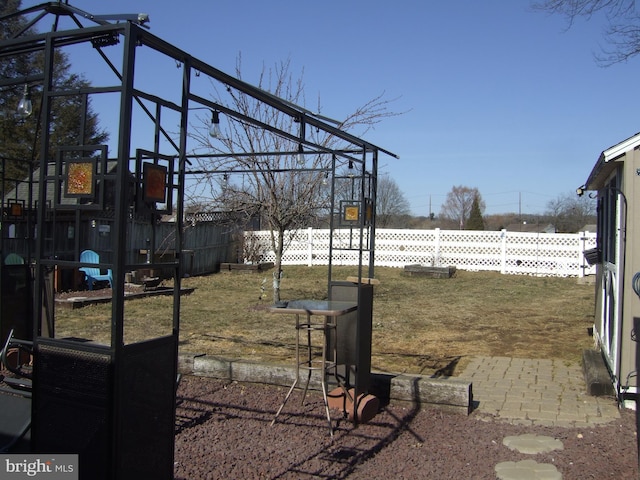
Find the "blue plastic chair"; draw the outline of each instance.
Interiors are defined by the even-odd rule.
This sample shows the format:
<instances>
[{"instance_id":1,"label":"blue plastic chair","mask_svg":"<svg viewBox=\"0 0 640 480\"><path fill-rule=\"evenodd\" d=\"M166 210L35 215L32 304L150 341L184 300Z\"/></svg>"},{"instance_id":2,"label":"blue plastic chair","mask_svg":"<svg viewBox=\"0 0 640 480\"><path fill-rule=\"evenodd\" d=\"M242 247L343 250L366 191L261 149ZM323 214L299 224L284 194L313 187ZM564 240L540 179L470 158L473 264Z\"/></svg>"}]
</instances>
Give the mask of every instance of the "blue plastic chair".
<instances>
[{"instance_id":1,"label":"blue plastic chair","mask_svg":"<svg viewBox=\"0 0 640 480\"><path fill-rule=\"evenodd\" d=\"M93 290L95 282L102 281L108 281L110 287L112 288L112 270L108 269L106 274L102 274L100 268L96 267L84 266L78 269L85 274L87 285L89 290ZM84 250L80 256L80 263L85 264L99 264L100 262L99 256L94 250Z\"/></svg>"},{"instance_id":2,"label":"blue plastic chair","mask_svg":"<svg viewBox=\"0 0 640 480\"><path fill-rule=\"evenodd\" d=\"M14 253L9 253L5 259L5 264L8 265L20 265L24 264L24 259L20 256Z\"/></svg>"}]
</instances>

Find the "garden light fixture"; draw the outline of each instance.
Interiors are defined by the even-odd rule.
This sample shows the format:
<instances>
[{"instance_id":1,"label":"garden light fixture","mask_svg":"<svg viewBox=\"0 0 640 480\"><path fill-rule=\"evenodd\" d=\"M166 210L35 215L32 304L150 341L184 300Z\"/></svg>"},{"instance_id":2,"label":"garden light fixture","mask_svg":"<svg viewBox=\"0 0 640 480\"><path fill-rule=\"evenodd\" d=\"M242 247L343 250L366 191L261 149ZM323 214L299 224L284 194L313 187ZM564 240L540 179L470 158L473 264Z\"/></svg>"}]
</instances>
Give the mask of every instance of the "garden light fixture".
<instances>
[{"instance_id":1,"label":"garden light fixture","mask_svg":"<svg viewBox=\"0 0 640 480\"><path fill-rule=\"evenodd\" d=\"M20 117L25 118L29 117L33 111L33 106L29 87L26 83L24 87L24 92L22 97L19 102L17 108L17 113Z\"/></svg>"},{"instance_id":2,"label":"garden light fixture","mask_svg":"<svg viewBox=\"0 0 640 480\"><path fill-rule=\"evenodd\" d=\"M210 112L212 113L211 124L209 130L209 134L212 138L221 139L222 137L220 126L219 111L213 110Z\"/></svg>"}]
</instances>

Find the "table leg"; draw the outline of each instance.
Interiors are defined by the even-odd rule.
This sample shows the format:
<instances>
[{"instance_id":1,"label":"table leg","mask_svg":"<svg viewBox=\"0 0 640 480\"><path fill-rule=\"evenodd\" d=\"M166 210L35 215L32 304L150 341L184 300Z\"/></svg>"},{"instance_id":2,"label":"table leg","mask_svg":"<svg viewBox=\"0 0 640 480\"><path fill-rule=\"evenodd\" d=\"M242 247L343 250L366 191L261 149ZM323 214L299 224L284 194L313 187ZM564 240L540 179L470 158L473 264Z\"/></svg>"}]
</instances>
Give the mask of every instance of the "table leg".
<instances>
[{"instance_id":1,"label":"table leg","mask_svg":"<svg viewBox=\"0 0 640 480\"><path fill-rule=\"evenodd\" d=\"M307 377L302 398L301 404L303 404L307 393L310 380L312 374L313 360L311 338L311 329L312 331L310 314L307 314L307 322L306 326L307 334Z\"/></svg>"},{"instance_id":2,"label":"table leg","mask_svg":"<svg viewBox=\"0 0 640 480\"><path fill-rule=\"evenodd\" d=\"M299 315L296 315L296 365L295 378L285 397L283 402L277 411L271 423L271 427L274 425L277 418L281 412L290 397L298 382L299 378L300 354L299 348L300 340L300 334Z\"/></svg>"},{"instance_id":3,"label":"table leg","mask_svg":"<svg viewBox=\"0 0 640 480\"><path fill-rule=\"evenodd\" d=\"M330 430L330 434L333 439L333 427L329 407L326 378L329 369L334 368L336 378L338 377L336 368L337 354L337 346L334 344L334 358L330 363L327 359L327 341L330 328L335 328L336 325L334 317L334 323L328 323L328 316L324 316L322 327L323 340L322 347L322 353L320 371L321 379L320 379L326 416ZM305 362L307 373L307 377L302 398L304 404L313 369L314 371L313 361L312 330L318 326L311 324L311 314L307 313L304 328L307 332L306 345L307 352ZM298 313L296 316L296 368L295 379L288 391L282 404L276 413L271 423L273 425L287 402L298 383L299 379L299 372L301 363L300 340L300 333L301 327Z\"/></svg>"}]
</instances>

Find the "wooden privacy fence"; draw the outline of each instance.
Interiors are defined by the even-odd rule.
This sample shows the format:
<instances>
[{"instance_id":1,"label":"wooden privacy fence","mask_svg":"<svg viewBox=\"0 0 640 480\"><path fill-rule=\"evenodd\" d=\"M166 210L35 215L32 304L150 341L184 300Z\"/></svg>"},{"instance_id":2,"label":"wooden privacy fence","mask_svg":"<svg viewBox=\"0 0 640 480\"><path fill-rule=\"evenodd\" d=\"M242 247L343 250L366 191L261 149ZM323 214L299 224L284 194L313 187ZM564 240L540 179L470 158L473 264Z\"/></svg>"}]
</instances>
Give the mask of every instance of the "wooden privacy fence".
<instances>
[{"instance_id":1,"label":"wooden privacy fence","mask_svg":"<svg viewBox=\"0 0 640 480\"><path fill-rule=\"evenodd\" d=\"M183 275L196 275L217 272L221 263L237 261L242 231L234 224L221 224L214 222L190 222L185 224L183 231ZM112 219L97 216L93 219L81 222L78 229L74 221L59 222L55 230L47 225L42 230L46 235L45 240L46 248L53 250L54 246L60 260L76 260L76 250L90 249L96 251L104 264L115 261L113 249L115 230ZM174 261L176 248L175 225L171 223L159 223L152 228L148 223L133 221L127 225L126 235L128 243L126 263L143 263L147 260L146 253L152 246L155 251L155 261L160 263ZM30 258L28 251L35 252L34 240L29 237L26 223L7 224L4 246L6 252L15 253L25 259Z\"/></svg>"},{"instance_id":2,"label":"wooden privacy fence","mask_svg":"<svg viewBox=\"0 0 640 480\"><path fill-rule=\"evenodd\" d=\"M585 260L583 252L596 246L596 234L589 232L566 234L515 232L504 230L496 231L377 229L375 239L365 239L375 242L375 266L401 267L417 264L429 266L454 266L459 269L473 271L498 271L504 274L524 274L544 276L574 276L581 277L595 273L595 266L590 266ZM283 265L328 265L330 229L310 229L288 232L287 237L291 239L283 257ZM333 265L358 265L358 255L359 229L334 230L333 238L334 252ZM273 262L275 257L270 245L268 231L245 232L245 244L249 242L260 246L262 261ZM365 252L365 263L369 261L367 252Z\"/></svg>"},{"instance_id":3,"label":"wooden privacy fence","mask_svg":"<svg viewBox=\"0 0 640 480\"><path fill-rule=\"evenodd\" d=\"M183 232L182 269L183 275L198 275L216 272L219 270L220 264L237 258L237 246L234 241L234 235L238 231L233 227L208 223L198 223L194 225L187 225ZM173 225L164 223L156 226L155 239L155 245L156 259L161 263L165 257L169 261L175 254L175 241ZM147 241L151 233L149 226L139 225L130 232L131 244L131 252L145 251ZM139 261L144 261L144 252L139 254Z\"/></svg>"}]
</instances>

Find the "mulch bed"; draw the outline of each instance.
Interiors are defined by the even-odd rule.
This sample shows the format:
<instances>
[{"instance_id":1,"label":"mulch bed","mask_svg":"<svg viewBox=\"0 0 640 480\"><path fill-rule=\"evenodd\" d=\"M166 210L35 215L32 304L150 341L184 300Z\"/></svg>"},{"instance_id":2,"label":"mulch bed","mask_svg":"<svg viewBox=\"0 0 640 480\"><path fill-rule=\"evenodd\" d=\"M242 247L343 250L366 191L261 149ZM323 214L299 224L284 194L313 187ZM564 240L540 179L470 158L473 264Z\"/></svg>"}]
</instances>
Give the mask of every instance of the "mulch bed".
<instances>
[{"instance_id":1,"label":"mulch bed","mask_svg":"<svg viewBox=\"0 0 640 480\"><path fill-rule=\"evenodd\" d=\"M608 424L584 428L536 427L509 424L494 418L473 413L467 416L397 404L385 406L369 423L355 426L334 413L336 426L333 441L330 436L319 393L310 392L304 405L300 403L301 393L296 391L273 426L271 422L286 392L286 388L255 384L246 384L199 377L184 377L178 390L175 465L175 480L188 480L233 478L252 479L453 479L496 479L495 466L500 462L529 460L554 465L565 480L582 480L588 478L638 479L638 458L635 411L623 410L619 420ZM504 437L529 433L550 436L562 441L563 449L541 454L527 455L510 449L502 444Z\"/></svg>"}]
</instances>

